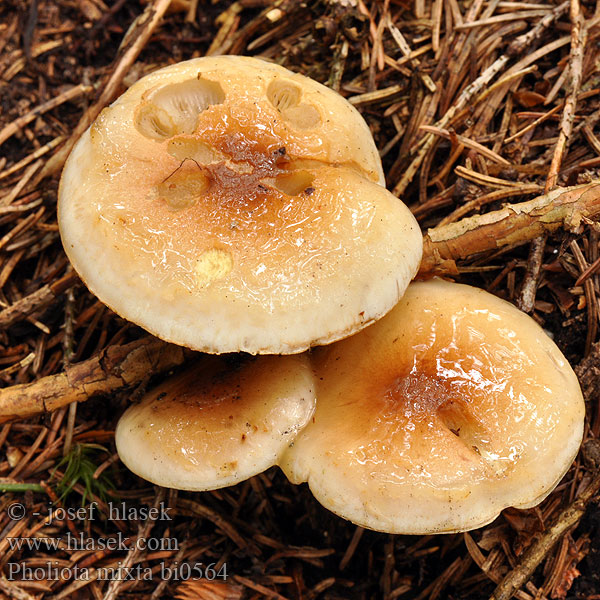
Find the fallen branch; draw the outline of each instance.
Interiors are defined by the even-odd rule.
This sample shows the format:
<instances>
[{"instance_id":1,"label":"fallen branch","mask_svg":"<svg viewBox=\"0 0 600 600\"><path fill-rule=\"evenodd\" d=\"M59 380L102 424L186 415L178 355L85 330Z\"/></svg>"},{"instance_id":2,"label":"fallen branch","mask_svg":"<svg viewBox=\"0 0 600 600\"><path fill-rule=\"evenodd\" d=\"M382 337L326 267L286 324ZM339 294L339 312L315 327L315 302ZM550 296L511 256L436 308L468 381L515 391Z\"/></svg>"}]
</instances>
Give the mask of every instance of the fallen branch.
<instances>
[{"instance_id":1,"label":"fallen branch","mask_svg":"<svg viewBox=\"0 0 600 600\"><path fill-rule=\"evenodd\" d=\"M68 367L61 373L45 377L31 383L12 386L0 391L0 423L58 409L71 403L85 401L94 395L110 393L120 389L132 387L141 382L150 375L166 371L183 363L187 354L187 350L151 337L147 337L124 345L108 347L92 358Z\"/></svg>"},{"instance_id":2,"label":"fallen branch","mask_svg":"<svg viewBox=\"0 0 600 600\"><path fill-rule=\"evenodd\" d=\"M569 188L558 188L548 193L526 202L509 205L502 209L485 214L463 219L454 223L428 230L424 238L424 253L418 276L428 276L436 274L458 274L456 261L509 245L524 244L546 233L551 233L563 227L569 230L575 230L584 218L590 219L600 215L600 181Z\"/></svg>"}]
</instances>

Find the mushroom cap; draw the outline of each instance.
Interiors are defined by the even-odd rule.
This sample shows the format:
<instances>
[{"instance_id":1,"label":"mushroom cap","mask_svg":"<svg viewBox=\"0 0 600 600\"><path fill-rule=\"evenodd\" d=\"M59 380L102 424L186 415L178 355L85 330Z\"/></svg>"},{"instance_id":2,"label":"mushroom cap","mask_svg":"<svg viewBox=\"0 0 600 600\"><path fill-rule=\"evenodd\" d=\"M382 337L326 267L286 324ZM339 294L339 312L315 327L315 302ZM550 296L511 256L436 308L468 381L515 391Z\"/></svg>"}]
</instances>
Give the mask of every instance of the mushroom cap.
<instances>
[{"instance_id":1,"label":"mushroom cap","mask_svg":"<svg viewBox=\"0 0 600 600\"><path fill-rule=\"evenodd\" d=\"M145 396L141 403L130 406L119 420L115 436L119 457L128 468L139 476L156 484L177 489L202 491L233 485L263 471L276 464L279 456L308 422L314 411L315 403L313 374L307 356L269 356L252 359L233 369L224 358L208 357L167 380Z\"/></svg>"},{"instance_id":2,"label":"mushroom cap","mask_svg":"<svg viewBox=\"0 0 600 600\"><path fill-rule=\"evenodd\" d=\"M356 110L339 95L312 80L263 61L244 57L199 58L164 68L138 81L101 115L75 146L65 166L59 190L58 220L64 247L74 267L93 293L120 315L168 341L206 352L293 353L349 335L385 314L396 303L418 268L423 244L418 225L407 207L382 186L383 178L379 158L368 128Z\"/></svg>"},{"instance_id":3,"label":"mushroom cap","mask_svg":"<svg viewBox=\"0 0 600 600\"><path fill-rule=\"evenodd\" d=\"M508 506L524 508L538 504L559 482L576 456L583 434L584 404L576 376L560 351L534 320L509 303L477 288L438 280L411 284L399 304L383 319L352 337L314 352L318 403L312 421L280 460L280 466L294 483L307 482L318 501L335 513L363 527L393 533L416 534L464 531L486 525Z\"/></svg>"}]
</instances>

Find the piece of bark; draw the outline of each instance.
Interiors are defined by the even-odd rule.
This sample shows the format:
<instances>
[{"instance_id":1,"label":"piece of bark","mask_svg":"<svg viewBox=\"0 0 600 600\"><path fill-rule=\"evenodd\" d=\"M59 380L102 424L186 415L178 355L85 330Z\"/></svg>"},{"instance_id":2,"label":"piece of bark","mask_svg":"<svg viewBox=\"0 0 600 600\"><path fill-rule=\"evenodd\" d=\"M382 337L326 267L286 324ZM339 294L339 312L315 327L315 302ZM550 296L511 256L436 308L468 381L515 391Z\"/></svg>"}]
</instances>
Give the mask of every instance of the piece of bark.
<instances>
[{"instance_id":1,"label":"piece of bark","mask_svg":"<svg viewBox=\"0 0 600 600\"><path fill-rule=\"evenodd\" d=\"M572 232L579 227L583 219L590 219L600 214L600 181L568 188L558 188L548 193L526 202L509 205L499 210L485 214L463 219L457 222L429 230L424 237L424 248L423 257L418 276L428 276L439 274L458 274L456 261L509 245L524 244L545 233L551 233L563 227Z\"/></svg>"},{"instance_id":2,"label":"piece of bark","mask_svg":"<svg viewBox=\"0 0 600 600\"><path fill-rule=\"evenodd\" d=\"M71 271L58 280L51 284L47 284L34 292L22 298L10 306L0 311L0 330L5 329L11 325L46 307L54 300L74 284L79 279L75 272Z\"/></svg>"},{"instance_id":3,"label":"piece of bark","mask_svg":"<svg viewBox=\"0 0 600 600\"><path fill-rule=\"evenodd\" d=\"M51 411L74 402L84 401L97 394L108 394L117 390L134 386L151 375L166 371L183 363L188 352L184 348L161 341L156 338L148 337L123 345L108 347L92 358L68 367L61 373L45 377L31 383L12 386L0 391L0 422L4 422L17 418L23 418L44 412Z\"/></svg>"}]
</instances>

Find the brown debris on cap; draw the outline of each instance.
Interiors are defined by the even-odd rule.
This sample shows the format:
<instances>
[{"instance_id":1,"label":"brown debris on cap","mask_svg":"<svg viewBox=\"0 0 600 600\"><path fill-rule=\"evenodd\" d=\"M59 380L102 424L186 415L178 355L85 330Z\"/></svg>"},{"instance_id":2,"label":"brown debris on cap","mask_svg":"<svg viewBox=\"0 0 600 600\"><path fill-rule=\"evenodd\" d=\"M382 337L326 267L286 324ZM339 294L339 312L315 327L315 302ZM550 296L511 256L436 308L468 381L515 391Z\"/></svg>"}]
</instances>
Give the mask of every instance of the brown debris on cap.
<instances>
[{"instance_id":1,"label":"brown debris on cap","mask_svg":"<svg viewBox=\"0 0 600 600\"><path fill-rule=\"evenodd\" d=\"M279 456L308 422L314 411L315 403L313 374L306 356L269 357L248 359L242 366L232 369L223 358L207 357L178 375L170 378L146 396L140 404L132 405L120 418L116 431L116 443L119 456L128 468L141 477L159 485L179 489L201 491L233 485L263 471L277 463Z\"/></svg>"},{"instance_id":2,"label":"brown debris on cap","mask_svg":"<svg viewBox=\"0 0 600 600\"><path fill-rule=\"evenodd\" d=\"M400 303L382 320L352 337L314 352L318 402L313 420L282 458L280 465L294 483L307 481L313 494L325 507L363 527L394 533L417 534L465 531L490 523L504 507L530 507L540 502L560 481L577 453L583 434L584 402L574 372L553 342L531 318L506 302L479 289L438 280L411 284Z\"/></svg>"},{"instance_id":3,"label":"brown debris on cap","mask_svg":"<svg viewBox=\"0 0 600 600\"><path fill-rule=\"evenodd\" d=\"M294 353L347 336L385 314L396 303L416 271L423 251L419 226L406 206L379 184L383 183L381 164L367 125L349 103L327 87L275 65L242 56L195 59L162 69L138 81L98 118L74 149L62 175L59 197L59 224L65 250L77 271L91 290L113 310L165 340L205 352Z\"/></svg>"}]
</instances>

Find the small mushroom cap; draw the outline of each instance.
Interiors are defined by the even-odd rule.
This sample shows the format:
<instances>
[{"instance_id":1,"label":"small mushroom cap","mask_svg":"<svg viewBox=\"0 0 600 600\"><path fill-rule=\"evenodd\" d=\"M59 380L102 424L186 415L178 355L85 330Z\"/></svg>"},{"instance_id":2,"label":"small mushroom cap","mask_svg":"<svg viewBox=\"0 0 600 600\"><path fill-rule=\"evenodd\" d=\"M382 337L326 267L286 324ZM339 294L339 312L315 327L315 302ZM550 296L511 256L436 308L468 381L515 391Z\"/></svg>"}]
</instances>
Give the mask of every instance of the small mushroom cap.
<instances>
[{"instance_id":1,"label":"small mushroom cap","mask_svg":"<svg viewBox=\"0 0 600 600\"><path fill-rule=\"evenodd\" d=\"M313 362L316 368L318 405L312 421L281 459L280 466L294 483L307 481L313 494L325 507L363 527L393 533L418 534L464 531L488 524L506 507L531 508L553 490L570 466L578 450L583 434L584 404L578 382L567 361L543 330L529 317L510 304L480 289L438 280L411 284L398 306L377 323L350 338L315 351Z\"/></svg>"},{"instance_id":2,"label":"small mushroom cap","mask_svg":"<svg viewBox=\"0 0 600 600\"><path fill-rule=\"evenodd\" d=\"M221 57L193 60L168 67L141 79L102 114L76 145L66 165L59 190L59 224L65 250L82 279L97 296L120 315L168 341L206 352L294 353L350 335L386 313L395 304L417 270L423 247L418 225L407 207L382 186L381 164L368 128L357 111L336 93L304 77L259 60L240 57Z\"/></svg>"},{"instance_id":3,"label":"small mushroom cap","mask_svg":"<svg viewBox=\"0 0 600 600\"><path fill-rule=\"evenodd\" d=\"M116 443L119 456L126 466L139 476L156 484L177 489L201 491L233 485L263 471L276 464L279 456L308 422L314 411L315 403L313 374L306 356L270 356L253 359L233 370L223 358L209 357L183 372L169 379L146 396L141 403L129 407L119 420L116 430Z\"/></svg>"}]
</instances>

